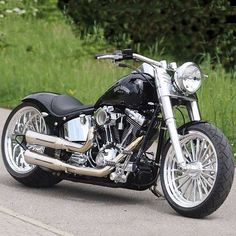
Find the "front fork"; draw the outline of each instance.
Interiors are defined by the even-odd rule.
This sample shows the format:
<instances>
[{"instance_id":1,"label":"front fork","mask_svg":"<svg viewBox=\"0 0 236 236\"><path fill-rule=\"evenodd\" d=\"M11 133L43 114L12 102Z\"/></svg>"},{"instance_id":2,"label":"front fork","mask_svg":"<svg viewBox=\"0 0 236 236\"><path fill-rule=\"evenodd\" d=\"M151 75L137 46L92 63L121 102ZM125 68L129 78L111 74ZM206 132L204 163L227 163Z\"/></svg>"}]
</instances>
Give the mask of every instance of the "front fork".
<instances>
[{"instance_id":1,"label":"front fork","mask_svg":"<svg viewBox=\"0 0 236 236\"><path fill-rule=\"evenodd\" d=\"M158 67L156 68L155 69L155 80L159 101L161 105L163 114L165 121L170 137L176 156L177 163L179 168L184 169L186 169L186 163L182 150L180 143L179 136L177 130L176 122L171 102L170 93L172 84L170 83L171 79L168 73L167 73L165 69ZM201 119L200 114L198 107L197 101L193 101L188 104L187 108L189 113L190 119L193 121L198 121Z\"/></svg>"}]
</instances>

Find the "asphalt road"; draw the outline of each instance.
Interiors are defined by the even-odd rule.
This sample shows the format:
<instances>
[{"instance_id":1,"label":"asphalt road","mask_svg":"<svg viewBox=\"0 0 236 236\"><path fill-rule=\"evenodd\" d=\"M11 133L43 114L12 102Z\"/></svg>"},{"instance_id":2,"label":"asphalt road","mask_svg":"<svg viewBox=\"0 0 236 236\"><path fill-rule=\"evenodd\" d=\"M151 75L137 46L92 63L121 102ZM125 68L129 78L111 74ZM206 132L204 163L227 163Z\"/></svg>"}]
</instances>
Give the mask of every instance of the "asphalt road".
<instances>
[{"instance_id":1,"label":"asphalt road","mask_svg":"<svg viewBox=\"0 0 236 236\"><path fill-rule=\"evenodd\" d=\"M200 220L185 218L176 214L170 207L166 201L157 198L149 191L139 192L120 189L113 189L69 182L65 181L50 189L31 189L24 186L15 181L6 171L0 153L0 235L8 236L9 235L110 235L166 235L170 236L175 235L187 236L204 235L236 235L236 182L235 180L230 194L224 204L215 213L208 217ZM1 135L3 125L9 113L9 110L0 109L0 133Z\"/></svg>"}]
</instances>

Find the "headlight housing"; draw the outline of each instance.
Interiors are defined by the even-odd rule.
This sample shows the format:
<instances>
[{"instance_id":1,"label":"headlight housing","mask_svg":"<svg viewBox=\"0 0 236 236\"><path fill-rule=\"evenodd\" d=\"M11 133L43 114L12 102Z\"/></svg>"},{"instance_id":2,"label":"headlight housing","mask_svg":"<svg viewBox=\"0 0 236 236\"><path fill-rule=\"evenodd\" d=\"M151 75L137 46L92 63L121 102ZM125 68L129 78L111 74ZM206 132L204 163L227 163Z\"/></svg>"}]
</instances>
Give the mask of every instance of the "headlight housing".
<instances>
[{"instance_id":1,"label":"headlight housing","mask_svg":"<svg viewBox=\"0 0 236 236\"><path fill-rule=\"evenodd\" d=\"M176 89L183 93L192 94L196 93L196 91L200 88L203 75L201 70L195 63L191 62L186 62L188 63L185 63L176 69L174 76L174 80Z\"/></svg>"}]
</instances>

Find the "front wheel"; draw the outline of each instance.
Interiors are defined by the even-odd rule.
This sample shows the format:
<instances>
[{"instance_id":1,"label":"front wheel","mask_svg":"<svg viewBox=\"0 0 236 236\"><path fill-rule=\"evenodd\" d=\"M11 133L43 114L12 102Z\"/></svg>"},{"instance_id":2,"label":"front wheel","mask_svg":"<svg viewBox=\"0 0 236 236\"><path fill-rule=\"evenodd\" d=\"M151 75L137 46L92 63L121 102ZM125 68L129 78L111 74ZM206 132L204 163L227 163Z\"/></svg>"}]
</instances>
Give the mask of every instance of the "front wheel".
<instances>
[{"instance_id":1,"label":"front wheel","mask_svg":"<svg viewBox=\"0 0 236 236\"><path fill-rule=\"evenodd\" d=\"M232 151L226 138L220 130L208 123L201 123L199 122L181 129L178 131L181 135L180 141L184 157L187 163L191 168L181 171L177 168L175 153L169 140L167 144L162 157L161 166L161 182L164 194L171 207L184 216L195 218L202 218L212 213L222 205L226 198L231 188L234 175L234 167Z\"/></svg>"}]
</instances>

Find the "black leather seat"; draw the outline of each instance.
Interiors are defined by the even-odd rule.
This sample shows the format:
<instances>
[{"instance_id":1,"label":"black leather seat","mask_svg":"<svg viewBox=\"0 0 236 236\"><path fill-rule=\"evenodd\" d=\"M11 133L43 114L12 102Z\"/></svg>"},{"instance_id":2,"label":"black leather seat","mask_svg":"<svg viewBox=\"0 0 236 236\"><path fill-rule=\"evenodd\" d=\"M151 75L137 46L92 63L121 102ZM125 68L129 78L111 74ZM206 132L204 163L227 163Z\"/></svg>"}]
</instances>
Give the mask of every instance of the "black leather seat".
<instances>
[{"instance_id":1,"label":"black leather seat","mask_svg":"<svg viewBox=\"0 0 236 236\"><path fill-rule=\"evenodd\" d=\"M51 103L51 108L52 112L58 116L67 116L80 111L85 114L88 113L89 113L94 110L94 109L93 105L83 105L81 102L74 98L66 95L59 95L55 97L54 97Z\"/></svg>"}]
</instances>

